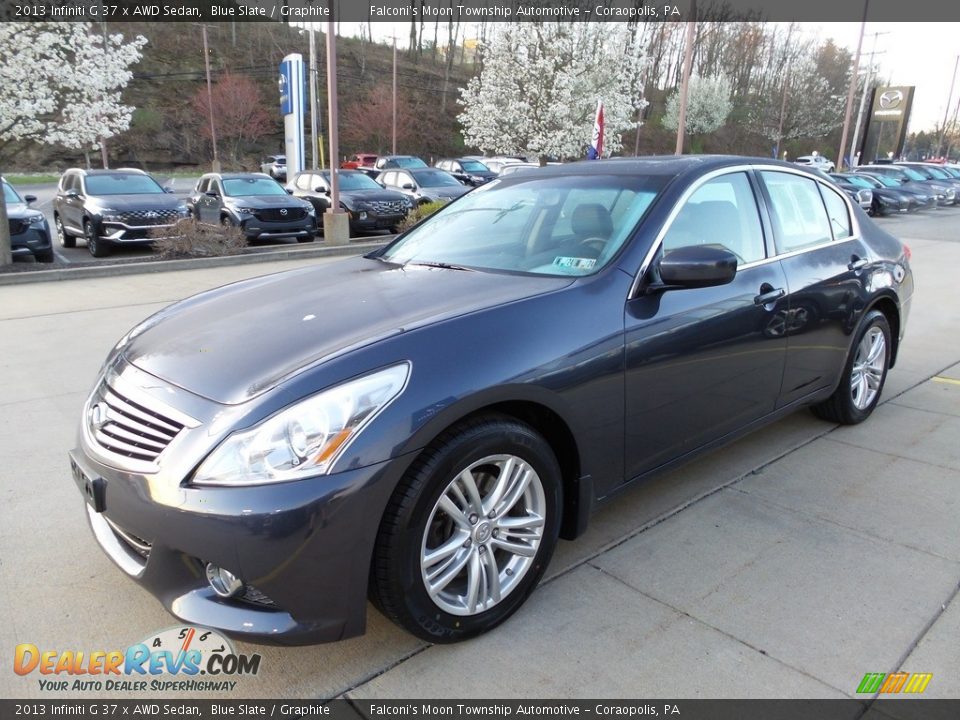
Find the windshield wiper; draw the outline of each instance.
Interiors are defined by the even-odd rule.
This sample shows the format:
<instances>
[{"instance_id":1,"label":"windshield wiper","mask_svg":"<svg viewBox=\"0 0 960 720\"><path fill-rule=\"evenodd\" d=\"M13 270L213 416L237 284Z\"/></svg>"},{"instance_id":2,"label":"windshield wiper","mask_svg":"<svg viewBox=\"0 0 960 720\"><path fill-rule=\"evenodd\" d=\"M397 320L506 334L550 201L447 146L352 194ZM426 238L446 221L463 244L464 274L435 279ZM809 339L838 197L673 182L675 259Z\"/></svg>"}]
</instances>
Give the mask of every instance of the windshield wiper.
<instances>
[{"instance_id":1,"label":"windshield wiper","mask_svg":"<svg viewBox=\"0 0 960 720\"><path fill-rule=\"evenodd\" d=\"M473 269L464 266L453 264L437 261L423 261L411 262L413 261L405 263L405 265L410 265L432 267L454 270L469 271L473 271Z\"/></svg>"}]
</instances>

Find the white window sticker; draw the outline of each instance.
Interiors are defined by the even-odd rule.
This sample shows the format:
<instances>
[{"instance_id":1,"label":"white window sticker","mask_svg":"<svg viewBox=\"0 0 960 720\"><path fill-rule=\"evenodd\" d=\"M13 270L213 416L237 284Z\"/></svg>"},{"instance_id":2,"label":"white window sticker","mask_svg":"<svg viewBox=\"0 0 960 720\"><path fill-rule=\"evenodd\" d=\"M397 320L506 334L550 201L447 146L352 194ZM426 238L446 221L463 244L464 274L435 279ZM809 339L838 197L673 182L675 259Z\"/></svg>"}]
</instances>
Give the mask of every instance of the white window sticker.
<instances>
[{"instance_id":1,"label":"white window sticker","mask_svg":"<svg viewBox=\"0 0 960 720\"><path fill-rule=\"evenodd\" d=\"M553 264L558 267L564 268L586 270L592 269L596 263L596 259L559 256L554 259Z\"/></svg>"}]
</instances>

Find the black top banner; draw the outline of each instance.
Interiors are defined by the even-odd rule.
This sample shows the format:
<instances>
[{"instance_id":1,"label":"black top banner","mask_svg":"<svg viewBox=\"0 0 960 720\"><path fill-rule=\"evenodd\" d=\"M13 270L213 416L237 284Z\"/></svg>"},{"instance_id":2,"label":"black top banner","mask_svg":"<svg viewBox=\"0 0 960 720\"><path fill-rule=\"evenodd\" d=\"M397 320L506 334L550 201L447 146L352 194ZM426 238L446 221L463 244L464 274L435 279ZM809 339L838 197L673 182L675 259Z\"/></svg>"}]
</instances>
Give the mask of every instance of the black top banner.
<instances>
[{"instance_id":1,"label":"black top banner","mask_svg":"<svg viewBox=\"0 0 960 720\"><path fill-rule=\"evenodd\" d=\"M459 22L463 23L572 21L577 22L675 22L695 19L709 22L742 21L861 21L865 15L868 21L931 22L960 22L960 3L955 0L728 0L472 0L49 0L0 0L0 21L141 21L196 22L200 21L320 23L336 20L347 22Z\"/></svg>"}]
</instances>

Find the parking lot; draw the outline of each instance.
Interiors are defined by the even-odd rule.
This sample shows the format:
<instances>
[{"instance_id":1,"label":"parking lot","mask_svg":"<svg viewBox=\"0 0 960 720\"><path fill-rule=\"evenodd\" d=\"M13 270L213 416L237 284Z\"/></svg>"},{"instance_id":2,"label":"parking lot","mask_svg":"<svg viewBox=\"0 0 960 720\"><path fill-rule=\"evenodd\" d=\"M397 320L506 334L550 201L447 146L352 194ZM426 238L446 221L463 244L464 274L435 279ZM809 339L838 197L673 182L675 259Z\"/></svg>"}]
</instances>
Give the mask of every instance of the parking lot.
<instances>
[{"instance_id":1,"label":"parking lot","mask_svg":"<svg viewBox=\"0 0 960 720\"><path fill-rule=\"evenodd\" d=\"M429 646L404 633L370 608L367 635L341 643L303 648L237 647L264 656L258 676L241 678L231 697L363 698L464 697L852 697L865 672L932 672L924 697L960 697L960 532L960 341L960 317L955 268L960 266L960 208L880 219L882 226L911 245L917 292L901 353L873 418L858 427L837 427L801 411L730 446L627 492L595 514L587 534L574 542L561 542L543 585L509 622L478 640L454 646ZM95 545L66 462L83 400L108 349L130 326L176 299L237 279L300 266L304 260L246 266L0 287L0 502L0 603L5 609L0 645L7 652L24 641L49 649L106 650L126 647L176 623L152 596L127 579ZM0 692L4 697L85 696L41 692L36 676L20 677L0 672Z\"/></svg>"}]
</instances>

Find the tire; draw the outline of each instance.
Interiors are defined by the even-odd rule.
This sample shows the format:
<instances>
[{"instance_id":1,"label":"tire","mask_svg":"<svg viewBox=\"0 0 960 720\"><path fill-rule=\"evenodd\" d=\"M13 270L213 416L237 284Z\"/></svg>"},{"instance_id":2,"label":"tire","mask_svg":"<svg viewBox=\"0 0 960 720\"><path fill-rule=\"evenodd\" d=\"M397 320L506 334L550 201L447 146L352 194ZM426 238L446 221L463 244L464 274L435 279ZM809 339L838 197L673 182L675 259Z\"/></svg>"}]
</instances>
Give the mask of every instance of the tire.
<instances>
[{"instance_id":1,"label":"tire","mask_svg":"<svg viewBox=\"0 0 960 720\"><path fill-rule=\"evenodd\" d=\"M59 243L63 248L72 248L76 247L76 238L68 233L63 225L59 215L55 215L55 226Z\"/></svg>"},{"instance_id":2,"label":"tire","mask_svg":"<svg viewBox=\"0 0 960 720\"><path fill-rule=\"evenodd\" d=\"M838 387L832 396L825 401L811 408L814 414L822 419L837 423L850 425L862 422L868 418L879 401L889 367L892 347L890 327L886 317L879 310L872 310L864 318L856 335Z\"/></svg>"},{"instance_id":3,"label":"tire","mask_svg":"<svg viewBox=\"0 0 960 720\"><path fill-rule=\"evenodd\" d=\"M110 252L109 242L100 239L97 235L95 227L90 220L84 220L84 235L86 239L88 250L93 257L100 258L108 256Z\"/></svg>"},{"instance_id":4,"label":"tire","mask_svg":"<svg viewBox=\"0 0 960 720\"><path fill-rule=\"evenodd\" d=\"M549 562L558 538L562 488L559 464L548 443L532 429L510 418L490 416L463 423L443 433L414 461L391 498L379 528L371 570L371 600L387 617L419 638L435 643L452 643L479 635L501 624L519 608L535 588ZM435 590L432 598L426 587L432 579ZM470 502L470 485L478 491ZM496 591L491 579L496 571ZM505 485L496 482L504 476Z\"/></svg>"},{"instance_id":5,"label":"tire","mask_svg":"<svg viewBox=\"0 0 960 720\"><path fill-rule=\"evenodd\" d=\"M35 254L35 258L36 262L41 263L53 263L55 259L54 251L51 247L50 249L36 253Z\"/></svg>"}]
</instances>

